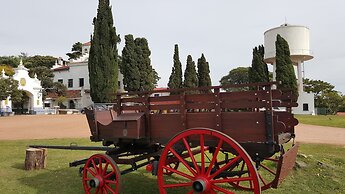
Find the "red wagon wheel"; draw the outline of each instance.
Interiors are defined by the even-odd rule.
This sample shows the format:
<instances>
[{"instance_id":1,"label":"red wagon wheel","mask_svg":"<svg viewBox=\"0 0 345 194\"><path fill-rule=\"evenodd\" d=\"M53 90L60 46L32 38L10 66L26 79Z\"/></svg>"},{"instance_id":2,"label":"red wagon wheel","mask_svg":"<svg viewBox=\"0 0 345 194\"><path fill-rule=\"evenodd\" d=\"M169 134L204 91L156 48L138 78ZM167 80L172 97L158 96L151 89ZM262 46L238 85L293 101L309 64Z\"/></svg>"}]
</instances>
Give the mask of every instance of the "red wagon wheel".
<instances>
[{"instance_id":1,"label":"red wagon wheel","mask_svg":"<svg viewBox=\"0 0 345 194\"><path fill-rule=\"evenodd\" d=\"M234 193L230 183L244 182L249 185L253 193L257 194L261 193L258 176L256 170L250 157L242 147L231 138L225 134L211 129L192 129L182 132L171 139L164 149L161 155L158 167L158 186L161 193L170 193L168 192L181 193ZM166 161L173 156L177 158L180 164L178 169L169 168ZM183 143L184 151L180 154L174 149L174 145ZM244 166L241 172L232 170L239 165L243 160ZM171 177L164 174L164 169L174 173ZM189 154L189 157L180 157L187 154ZM201 150L197 152L193 151Z\"/></svg>"},{"instance_id":2,"label":"red wagon wheel","mask_svg":"<svg viewBox=\"0 0 345 194\"><path fill-rule=\"evenodd\" d=\"M82 180L85 192L85 193L89 194L93 193L98 194L106 194L110 193L117 194L119 193L120 185L120 172L117 165L111 157L107 155L101 154L95 154L88 159L84 167Z\"/></svg>"},{"instance_id":3,"label":"red wagon wheel","mask_svg":"<svg viewBox=\"0 0 345 194\"><path fill-rule=\"evenodd\" d=\"M166 175L171 175L175 172L168 170L168 168L172 169L177 170L179 165L179 162L175 162L165 165L168 167L163 169L163 173Z\"/></svg>"},{"instance_id":4,"label":"red wagon wheel","mask_svg":"<svg viewBox=\"0 0 345 194\"><path fill-rule=\"evenodd\" d=\"M261 161L257 169L257 172L259 177L259 181L261 186L261 190L265 190L271 188L273 184L274 184L276 180L276 176L278 167L279 158L276 158L279 156L275 156L275 155L269 158L265 158L262 162ZM240 182L237 182L233 183L229 183L235 187L245 190L252 190L248 184L245 184ZM240 169L245 164L241 163L237 168Z\"/></svg>"}]
</instances>

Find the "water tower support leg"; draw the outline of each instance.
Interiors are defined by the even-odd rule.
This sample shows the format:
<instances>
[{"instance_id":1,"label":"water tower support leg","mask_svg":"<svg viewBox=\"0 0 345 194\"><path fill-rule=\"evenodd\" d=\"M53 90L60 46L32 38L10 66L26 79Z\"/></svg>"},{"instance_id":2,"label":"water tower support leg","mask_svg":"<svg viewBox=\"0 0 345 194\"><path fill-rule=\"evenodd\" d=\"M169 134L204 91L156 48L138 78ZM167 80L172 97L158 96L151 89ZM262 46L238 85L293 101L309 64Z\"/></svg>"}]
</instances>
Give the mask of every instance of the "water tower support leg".
<instances>
[{"instance_id":1,"label":"water tower support leg","mask_svg":"<svg viewBox=\"0 0 345 194\"><path fill-rule=\"evenodd\" d=\"M299 60L297 65L298 79L298 89L299 93L302 92L303 92L303 83L302 68L302 62L300 61Z\"/></svg>"}]
</instances>

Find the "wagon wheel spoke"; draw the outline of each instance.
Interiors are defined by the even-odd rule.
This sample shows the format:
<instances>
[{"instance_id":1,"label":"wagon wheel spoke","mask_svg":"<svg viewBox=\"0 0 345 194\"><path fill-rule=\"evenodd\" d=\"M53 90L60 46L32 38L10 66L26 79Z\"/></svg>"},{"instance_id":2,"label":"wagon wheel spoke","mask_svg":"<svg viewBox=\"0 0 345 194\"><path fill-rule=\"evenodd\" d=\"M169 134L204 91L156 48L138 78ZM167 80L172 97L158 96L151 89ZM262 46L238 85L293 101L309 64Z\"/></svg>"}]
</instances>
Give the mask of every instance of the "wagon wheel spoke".
<instances>
[{"instance_id":1,"label":"wagon wheel spoke","mask_svg":"<svg viewBox=\"0 0 345 194\"><path fill-rule=\"evenodd\" d=\"M163 169L167 169L165 170L173 172L183 177L187 178L191 180L193 179L193 177L189 175L179 171L175 170L175 169L164 166L163 165Z\"/></svg>"},{"instance_id":2,"label":"wagon wheel spoke","mask_svg":"<svg viewBox=\"0 0 345 194\"><path fill-rule=\"evenodd\" d=\"M258 173L259 181L261 185L261 190L265 190L271 188L272 185L275 180L277 172L277 167L279 160L280 159L276 159L276 156L271 156L273 157L263 159L263 161L259 164ZM235 183L229 183L231 184L235 187L246 190L253 190L253 186L249 183L248 182L246 183L237 182ZM241 171L243 171L244 164L242 164Z\"/></svg>"},{"instance_id":3,"label":"wagon wheel spoke","mask_svg":"<svg viewBox=\"0 0 345 194\"><path fill-rule=\"evenodd\" d=\"M205 147L204 142L204 136L202 133L200 136L200 141L201 157L201 174L204 174L205 172L205 154L204 145Z\"/></svg>"},{"instance_id":4,"label":"wagon wheel spoke","mask_svg":"<svg viewBox=\"0 0 345 194\"><path fill-rule=\"evenodd\" d=\"M224 140L220 140L214 153L211 161L209 165L208 169L206 173L208 175L210 175L210 173L214 164L215 163L219 152L221 147L222 147L223 141Z\"/></svg>"},{"instance_id":5,"label":"wagon wheel spoke","mask_svg":"<svg viewBox=\"0 0 345 194\"><path fill-rule=\"evenodd\" d=\"M196 173L186 162L173 148L170 148L169 151L172 152L175 157L179 159L178 160L194 175L196 175Z\"/></svg>"},{"instance_id":6,"label":"wagon wheel spoke","mask_svg":"<svg viewBox=\"0 0 345 194\"><path fill-rule=\"evenodd\" d=\"M186 148L191 159L195 169L196 169L198 175L200 172L200 171L195 159L193 154L192 153L190 146L189 146L187 141L186 138L183 138L183 142Z\"/></svg>"},{"instance_id":7,"label":"wagon wheel spoke","mask_svg":"<svg viewBox=\"0 0 345 194\"><path fill-rule=\"evenodd\" d=\"M83 174L82 180L84 188L85 193L89 194L92 193L106 194L111 193L119 193L120 187L120 172L115 162L110 156L102 154L95 154L88 159L85 164Z\"/></svg>"},{"instance_id":8,"label":"wagon wheel spoke","mask_svg":"<svg viewBox=\"0 0 345 194\"><path fill-rule=\"evenodd\" d=\"M241 146L228 136L218 131L207 129L190 129L192 130L187 130L177 135L168 142L161 154L158 167L157 181L160 193L170 193L173 189L179 193L208 193L212 194L219 193L233 193L228 183L245 182L249 181L253 188L253 192L256 194L260 193L259 179L256 170L250 157ZM170 168L166 161L171 161L171 154L178 159L179 162L183 164L179 169ZM244 167L248 176L238 177L238 171L233 170L243 161L245 163ZM174 148L183 141L185 149L186 147L185 153L180 155ZM174 177L168 176L164 174L165 170L174 172ZM223 154L227 156L231 154L233 158L230 160L223 160ZM205 152L207 148L210 152ZM184 160L188 157L188 161Z\"/></svg>"}]
</instances>

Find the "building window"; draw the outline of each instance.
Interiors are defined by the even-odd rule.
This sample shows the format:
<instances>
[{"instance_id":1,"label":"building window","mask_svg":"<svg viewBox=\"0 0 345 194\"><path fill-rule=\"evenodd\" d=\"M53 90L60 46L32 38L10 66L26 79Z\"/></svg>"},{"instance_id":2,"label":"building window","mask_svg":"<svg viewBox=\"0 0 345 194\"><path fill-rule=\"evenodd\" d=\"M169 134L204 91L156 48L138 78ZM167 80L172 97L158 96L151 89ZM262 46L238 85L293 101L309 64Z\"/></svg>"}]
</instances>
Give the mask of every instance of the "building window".
<instances>
[{"instance_id":1,"label":"building window","mask_svg":"<svg viewBox=\"0 0 345 194\"><path fill-rule=\"evenodd\" d=\"M73 86L73 79L68 79L68 88L72 88Z\"/></svg>"},{"instance_id":2,"label":"building window","mask_svg":"<svg viewBox=\"0 0 345 194\"><path fill-rule=\"evenodd\" d=\"M84 78L79 78L79 87L84 87Z\"/></svg>"},{"instance_id":3,"label":"building window","mask_svg":"<svg viewBox=\"0 0 345 194\"><path fill-rule=\"evenodd\" d=\"M63 83L63 79L58 79L59 84L60 83Z\"/></svg>"},{"instance_id":4,"label":"building window","mask_svg":"<svg viewBox=\"0 0 345 194\"><path fill-rule=\"evenodd\" d=\"M119 90L121 86L121 82L119 81L118 81L118 86Z\"/></svg>"},{"instance_id":5,"label":"building window","mask_svg":"<svg viewBox=\"0 0 345 194\"><path fill-rule=\"evenodd\" d=\"M309 105L306 103L304 103L303 106L303 111L309 111Z\"/></svg>"}]
</instances>

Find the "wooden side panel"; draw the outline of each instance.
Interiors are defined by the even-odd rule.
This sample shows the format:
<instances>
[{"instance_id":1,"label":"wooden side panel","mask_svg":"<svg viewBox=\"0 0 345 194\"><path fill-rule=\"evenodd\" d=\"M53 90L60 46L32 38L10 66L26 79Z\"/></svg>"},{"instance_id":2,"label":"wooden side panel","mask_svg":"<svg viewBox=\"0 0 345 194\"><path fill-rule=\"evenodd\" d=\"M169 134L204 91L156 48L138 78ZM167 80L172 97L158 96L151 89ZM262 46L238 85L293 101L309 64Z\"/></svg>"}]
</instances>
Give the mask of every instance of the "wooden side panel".
<instances>
[{"instance_id":1,"label":"wooden side panel","mask_svg":"<svg viewBox=\"0 0 345 194\"><path fill-rule=\"evenodd\" d=\"M295 164L298 150L299 146L299 144L295 144L293 147L288 150L285 154L281 156L278 163L278 167L276 177L274 182L272 186L273 188L277 188L280 183L287 177L289 173L293 168Z\"/></svg>"},{"instance_id":2,"label":"wooden side panel","mask_svg":"<svg viewBox=\"0 0 345 194\"><path fill-rule=\"evenodd\" d=\"M225 133L236 140L236 141L240 143L245 142L266 142L265 116L265 112L226 112L222 114L222 127Z\"/></svg>"},{"instance_id":3,"label":"wooden side panel","mask_svg":"<svg viewBox=\"0 0 345 194\"><path fill-rule=\"evenodd\" d=\"M294 133L294 127L298 124L298 120L294 118L293 114L292 114L288 112L274 112L274 115L276 115L279 122L283 122L285 125L285 129L284 131L280 131L278 132L283 132Z\"/></svg>"},{"instance_id":4,"label":"wooden side panel","mask_svg":"<svg viewBox=\"0 0 345 194\"><path fill-rule=\"evenodd\" d=\"M216 129L216 115L213 111L213 113L209 112L199 112L195 113L187 113L187 129L194 128L207 128Z\"/></svg>"},{"instance_id":5,"label":"wooden side panel","mask_svg":"<svg viewBox=\"0 0 345 194\"><path fill-rule=\"evenodd\" d=\"M161 143L167 142L169 140L178 133L182 131L183 129L182 123L181 121L181 117L179 113L170 113L168 114L150 114L150 118L151 126L149 130L151 130L151 138L155 141L157 141Z\"/></svg>"}]
</instances>

